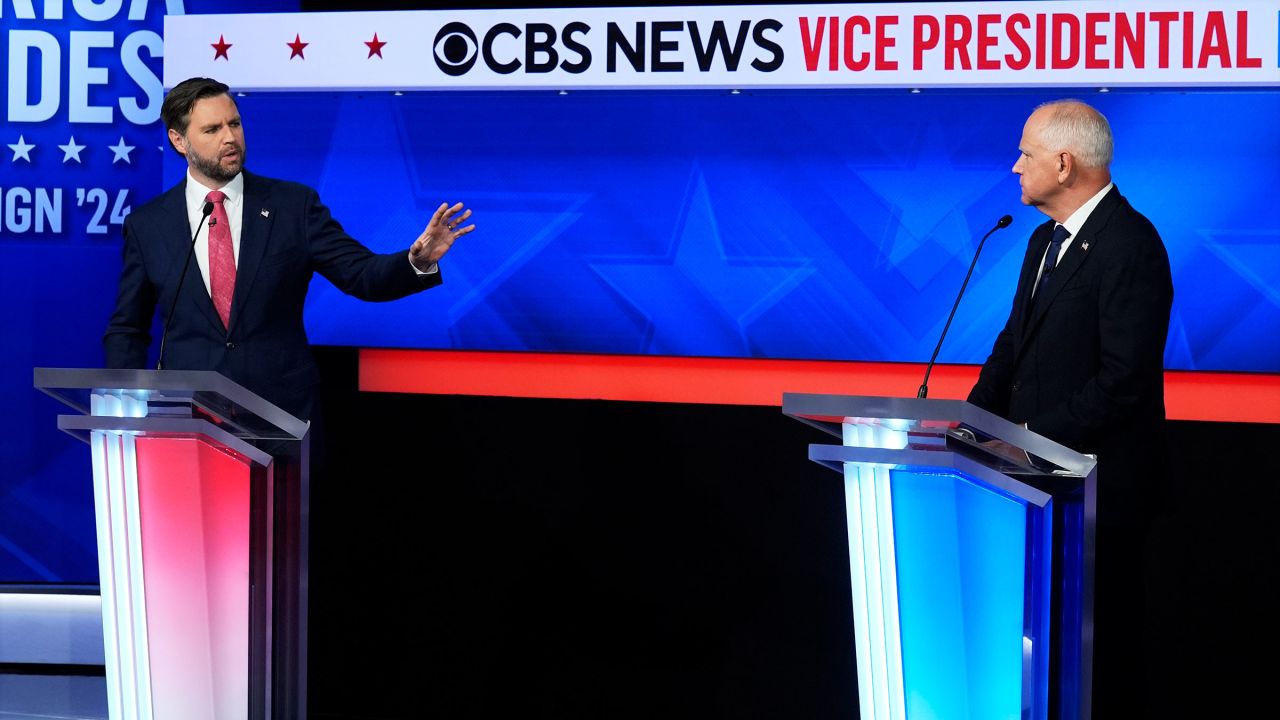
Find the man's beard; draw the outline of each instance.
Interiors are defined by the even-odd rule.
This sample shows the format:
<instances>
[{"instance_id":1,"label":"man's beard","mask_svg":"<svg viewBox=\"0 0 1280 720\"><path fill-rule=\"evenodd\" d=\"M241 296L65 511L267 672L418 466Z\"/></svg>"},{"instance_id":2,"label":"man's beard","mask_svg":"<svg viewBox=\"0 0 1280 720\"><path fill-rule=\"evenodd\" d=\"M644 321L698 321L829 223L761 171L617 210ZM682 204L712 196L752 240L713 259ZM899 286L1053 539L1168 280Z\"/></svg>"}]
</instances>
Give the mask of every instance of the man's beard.
<instances>
[{"instance_id":1,"label":"man's beard","mask_svg":"<svg viewBox=\"0 0 1280 720\"><path fill-rule=\"evenodd\" d=\"M236 175L240 173L244 165L245 154L243 146L238 146L237 150L239 155L239 161L230 169L223 167L217 159L213 159L200 155L191 147L187 147L187 158L191 165L202 174L212 180L222 183L230 182Z\"/></svg>"}]
</instances>

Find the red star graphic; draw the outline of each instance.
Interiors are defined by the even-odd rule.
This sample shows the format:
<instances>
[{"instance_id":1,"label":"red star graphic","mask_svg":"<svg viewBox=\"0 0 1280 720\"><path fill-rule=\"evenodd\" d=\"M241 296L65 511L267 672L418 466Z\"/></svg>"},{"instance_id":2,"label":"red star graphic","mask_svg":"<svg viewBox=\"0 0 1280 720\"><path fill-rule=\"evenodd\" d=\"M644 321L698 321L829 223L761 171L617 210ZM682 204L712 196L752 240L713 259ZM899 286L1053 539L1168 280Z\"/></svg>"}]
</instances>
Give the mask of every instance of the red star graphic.
<instances>
[{"instance_id":1,"label":"red star graphic","mask_svg":"<svg viewBox=\"0 0 1280 720\"><path fill-rule=\"evenodd\" d=\"M291 49L290 61L291 60L296 57L300 57L305 60L304 49L309 43L301 42L299 34L296 34L294 42L286 43Z\"/></svg>"},{"instance_id":2,"label":"red star graphic","mask_svg":"<svg viewBox=\"0 0 1280 720\"><path fill-rule=\"evenodd\" d=\"M219 42L210 45L216 50L214 60L221 58L229 60L229 57L227 51L233 45L226 42L223 36L220 33Z\"/></svg>"},{"instance_id":3,"label":"red star graphic","mask_svg":"<svg viewBox=\"0 0 1280 720\"><path fill-rule=\"evenodd\" d=\"M379 58L383 58L381 50L387 43L379 40L376 31L372 41L366 41L365 43L369 48L368 58L372 58L376 54Z\"/></svg>"}]
</instances>

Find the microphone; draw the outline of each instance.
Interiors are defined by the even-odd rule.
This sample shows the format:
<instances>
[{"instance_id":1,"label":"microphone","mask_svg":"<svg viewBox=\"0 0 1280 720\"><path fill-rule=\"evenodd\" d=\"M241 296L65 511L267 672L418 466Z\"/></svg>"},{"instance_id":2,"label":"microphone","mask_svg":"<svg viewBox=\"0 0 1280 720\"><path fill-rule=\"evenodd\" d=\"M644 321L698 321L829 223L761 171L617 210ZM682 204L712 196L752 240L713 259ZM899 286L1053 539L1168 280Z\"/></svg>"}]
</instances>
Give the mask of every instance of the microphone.
<instances>
[{"instance_id":1,"label":"microphone","mask_svg":"<svg viewBox=\"0 0 1280 720\"><path fill-rule=\"evenodd\" d=\"M979 243L972 261L939 339L927 366L922 383L918 390L917 398L922 399L927 398L928 382L935 361L975 266L984 244L988 237L998 230L1009 226L1013 220L1011 215L1005 215L997 221L994 227L985 234Z\"/></svg>"},{"instance_id":2,"label":"microphone","mask_svg":"<svg viewBox=\"0 0 1280 720\"><path fill-rule=\"evenodd\" d=\"M185 259L173 299L166 317L160 343L156 368L158 370L163 369L163 362L165 341L180 294L194 251L194 247L200 230L213 211L214 206L212 202L206 201L203 205L201 218L192 237L188 253ZM217 219L209 221L211 228Z\"/></svg>"}]
</instances>

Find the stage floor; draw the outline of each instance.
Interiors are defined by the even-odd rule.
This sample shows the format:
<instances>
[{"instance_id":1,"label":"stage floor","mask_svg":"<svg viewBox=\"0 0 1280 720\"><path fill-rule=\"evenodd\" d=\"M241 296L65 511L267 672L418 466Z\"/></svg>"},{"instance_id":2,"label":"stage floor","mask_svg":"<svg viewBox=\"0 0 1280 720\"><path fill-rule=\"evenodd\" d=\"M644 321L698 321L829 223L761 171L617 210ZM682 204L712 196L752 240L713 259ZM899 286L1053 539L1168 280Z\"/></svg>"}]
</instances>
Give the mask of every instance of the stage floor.
<instances>
[{"instance_id":1,"label":"stage floor","mask_svg":"<svg viewBox=\"0 0 1280 720\"><path fill-rule=\"evenodd\" d=\"M8 720L12 718L38 718L42 720L104 720L108 717L105 678L101 676L57 675L0 673L0 720Z\"/></svg>"}]
</instances>

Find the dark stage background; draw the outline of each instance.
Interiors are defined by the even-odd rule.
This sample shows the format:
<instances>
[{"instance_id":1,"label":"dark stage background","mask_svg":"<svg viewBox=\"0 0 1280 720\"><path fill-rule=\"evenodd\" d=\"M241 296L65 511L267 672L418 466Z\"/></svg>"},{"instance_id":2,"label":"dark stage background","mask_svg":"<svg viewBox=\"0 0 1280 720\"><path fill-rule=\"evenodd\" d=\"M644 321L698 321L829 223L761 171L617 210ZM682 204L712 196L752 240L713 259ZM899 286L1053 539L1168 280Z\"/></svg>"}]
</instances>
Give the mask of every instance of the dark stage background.
<instances>
[{"instance_id":1,"label":"dark stage background","mask_svg":"<svg viewBox=\"0 0 1280 720\"><path fill-rule=\"evenodd\" d=\"M328 438L324 477L313 488L311 699L315 718L521 717L536 718L855 718L858 713L841 478L806 459L808 443L827 442L823 434L783 415L778 408L358 393L354 349L321 347ZM1274 597L1279 556L1273 518L1280 496L1267 456L1280 440L1277 426L1170 422L1169 479L1158 499L1165 508L1152 534L1151 626L1133 633L1153 632L1151 668L1163 692L1149 703L1158 717L1230 717L1257 711L1276 664L1268 649L1278 635Z\"/></svg>"}]
</instances>

